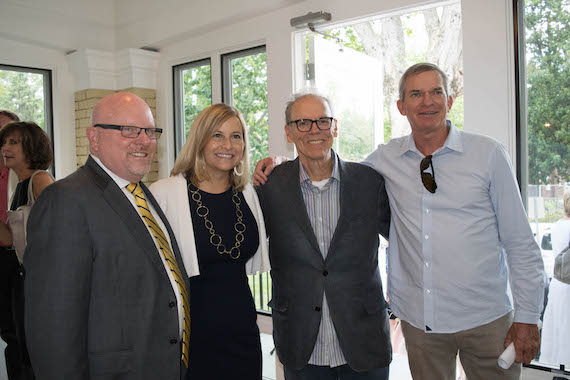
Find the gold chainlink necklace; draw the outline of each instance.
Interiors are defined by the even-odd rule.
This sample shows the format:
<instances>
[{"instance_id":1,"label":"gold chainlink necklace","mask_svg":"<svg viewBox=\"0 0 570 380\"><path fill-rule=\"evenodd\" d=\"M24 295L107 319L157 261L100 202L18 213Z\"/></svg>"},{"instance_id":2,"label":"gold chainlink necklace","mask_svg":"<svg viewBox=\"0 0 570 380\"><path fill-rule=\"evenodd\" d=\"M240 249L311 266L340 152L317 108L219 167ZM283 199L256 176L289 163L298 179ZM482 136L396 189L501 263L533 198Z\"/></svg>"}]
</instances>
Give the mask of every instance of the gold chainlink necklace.
<instances>
[{"instance_id":1,"label":"gold chainlink necklace","mask_svg":"<svg viewBox=\"0 0 570 380\"><path fill-rule=\"evenodd\" d=\"M198 188L196 190L192 190L188 184L188 190L190 191L192 200L196 201L197 207L196 212L198 216L202 217L204 220L204 224L210 235L210 242L216 249L219 254L228 254L231 258L235 260L239 258L241 253L240 246L244 239L244 233L246 229L246 225L242 222L243 214L240 207L241 201L235 188L232 188L232 200L236 207L236 213L237 221L234 226L236 233L234 246L228 251L222 241L221 236L216 233L212 222L208 219L209 209L202 202L201 195Z\"/></svg>"}]
</instances>

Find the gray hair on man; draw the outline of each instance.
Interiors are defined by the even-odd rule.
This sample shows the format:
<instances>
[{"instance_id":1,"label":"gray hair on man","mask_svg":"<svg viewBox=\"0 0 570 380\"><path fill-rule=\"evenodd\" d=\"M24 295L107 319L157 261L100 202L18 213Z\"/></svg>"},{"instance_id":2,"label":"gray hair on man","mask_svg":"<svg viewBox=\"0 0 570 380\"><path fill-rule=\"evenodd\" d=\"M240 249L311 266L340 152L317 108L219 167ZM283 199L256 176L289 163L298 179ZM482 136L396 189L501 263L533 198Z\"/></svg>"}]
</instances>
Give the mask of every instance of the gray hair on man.
<instances>
[{"instance_id":1,"label":"gray hair on man","mask_svg":"<svg viewBox=\"0 0 570 380\"><path fill-rule=\"evenodd\" d=\"M332 115L334 114L331 102L327 97L321 94L315 89L306 89L302 91L294 94L293 94L290 99L286 104L285 115L285 120L288 125L291 121L291 111L294 104L299 100L305 97L311 96L319 98L326 102L330 110Z\"/></svg>"},{"instance_id":2,"label":"gray hair on man","mask_svg":"<svg viewBox=\"0 0 570 380\"><path fill-rule=\"evenodd\" d=\"M445 72L435 64L425 62L421 62L413 65L408 68L404 73L401 78L399 82L399 99L404 101L405 91L405 84L408 78L415 75L425 72L433 71L437 71L441 75L443 83L446 96L449 96L448 82L448 78Z\"/></svg>"}]
</instances>

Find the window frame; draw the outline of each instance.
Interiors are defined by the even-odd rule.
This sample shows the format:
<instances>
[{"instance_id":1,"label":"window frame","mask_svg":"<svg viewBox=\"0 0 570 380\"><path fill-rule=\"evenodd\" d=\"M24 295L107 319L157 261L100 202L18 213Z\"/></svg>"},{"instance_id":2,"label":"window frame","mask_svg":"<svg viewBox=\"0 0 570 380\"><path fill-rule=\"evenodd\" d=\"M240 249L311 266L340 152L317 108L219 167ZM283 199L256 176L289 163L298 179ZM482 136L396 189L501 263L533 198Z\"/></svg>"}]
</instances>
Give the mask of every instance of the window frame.
<instances>
[{"instance_id":1,"label":"window frame","mask_svg":"<svg viewBox=\"0 0 570 380\"><path fill-rule=\"evenodd\" d=\"M211 94L213 90L212 65L212 59L208 57L205 58L172 66L173 92L174 132L174 141L175 151L174 156L177 156L185 142L186 138L185 134L183 97L182 74L185 70L208 65L210 68L210 80ZM210 99L213 105L213 93Z\"/></svg>"},{"instance_id":2,"label":"window frame","mask_svg":"<svg viewBox=\"0 0 570 380\"><path fill-rule=\"evenodd\" d=\"M47 134L51 142L53 151L55 153L56 146L56 142L54 138L53 117L53 79L52 81L53 71L50 69L46 69L22 66L3 64L0 63L0 70L30 73L42 75L43 79L44 110L44 130ZM50 172L55 178L55 154L51 165Z\"/></svg>"},{"instance_id":3,"label":"window frame","mask_svg":"<svg viewBox=\"0 0 570 380\"><path fill-rule=\"evenodd\" d=\"M231 61L234 59L267 52L266 46L265 44L245 49L235 51L223 54L220 55L221 74L222 102L233 106L232 83L232 78Z\"/></svg>"},{"instance_id":4,"label":"window frame","mask_svg":"<svg viewBox=\"0 0 570 380\"><path fill-rule=\"evenodd\" d=\"M524 205L528 210L528 187L529 169L528 164L529 160L528 147L528 110L526 78L526 46L524 16L524 0L512 0L513 21L514 55L515 95L515 105L516 161L516 175ZM523 365L524 367L551 373L556 374L570 375L570 372L562 363L555 367L545 363L537 362L541 364L535 364ZM541 248L545 236L540 240L540 246Z\"/></svg>"}]
</instances>

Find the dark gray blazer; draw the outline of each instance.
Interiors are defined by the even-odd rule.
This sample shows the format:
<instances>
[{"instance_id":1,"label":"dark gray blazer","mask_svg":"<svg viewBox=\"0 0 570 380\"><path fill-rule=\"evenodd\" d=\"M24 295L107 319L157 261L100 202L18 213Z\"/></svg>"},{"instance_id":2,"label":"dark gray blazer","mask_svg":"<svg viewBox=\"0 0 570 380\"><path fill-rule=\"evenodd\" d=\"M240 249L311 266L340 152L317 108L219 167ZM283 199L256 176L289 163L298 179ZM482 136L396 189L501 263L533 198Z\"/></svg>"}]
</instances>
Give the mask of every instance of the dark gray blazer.
<instances>
[{"instance_id":1,"label":"dark gray blazer","mask_svg":"<svg viewBox=\"0 0 570 380\"><path fill-rule=\"evenodd\" d=\"M177 380L183 377L180 363L179 322L175 294L152 237L135 209L117 185L93 159L89 158L86 164L71 175L47 187L35 203L28 222L28 243L24 261L26 276L25 280L26 336L33 369L38 380L90 380L117 379L128 380L155 379ZM143 185L144 192L166 226L172 242L172 247L184 278L187 278L176 241L167 220L148 189Z\"/></svg>"},{"instance_id":2,"label":"dark gray blazer","mask_svg":"<svg viewBox=\"0 0 570 380\"><path fill-rule=\"evenodd\" d=\"M269 240L273 297L269 304L272 308L274 342L278 355L283 364L295 369L300 369L306 365L313 351L321 319L320 309L325 291L332 319L342 351L350 367L357 371L365 371L388 366L391 361L391 350L388 319L378 266L379 233L387 237L390 223L390 211L383 178L374 170L361 164L339 161L340 177L340 215L326 259L322 258L306 209L299 183L299 159L282 164L275 168L265 185L258 188L259 195L266 223Z\"/></svg>"}]
</instances>

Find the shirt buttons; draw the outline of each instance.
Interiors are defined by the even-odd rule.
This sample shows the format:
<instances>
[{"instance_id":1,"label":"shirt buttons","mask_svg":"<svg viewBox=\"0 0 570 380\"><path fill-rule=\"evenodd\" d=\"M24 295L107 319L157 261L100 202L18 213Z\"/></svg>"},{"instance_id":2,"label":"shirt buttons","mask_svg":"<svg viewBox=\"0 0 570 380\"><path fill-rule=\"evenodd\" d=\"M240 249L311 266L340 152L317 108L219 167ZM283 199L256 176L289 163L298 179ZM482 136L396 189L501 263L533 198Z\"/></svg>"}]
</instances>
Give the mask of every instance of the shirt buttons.
<instances>
[{"instance_id":1,"label":"shirt buttons","mask_svg":"<svg viewBox=\"0 0 570 380\"><path fill-rule=\"evenodd\" d=\"M427 241L429 239L429 235L426 234L424 237Z\"/></svg>"},{"instance_id":2,"label":"shirt buttons","mask_svg":"<svg viewBox=\"0 0 570 380\"><path fill-rule=\"evenodd\" d=\"M328 271L326 270L325 270L322 272L323 276L327 276L328 275Z\"/></svg>"},{"instance_id":3,"label":"shirt buttons","mask_svg":"<svg viewBox=\"0 0 570 380\"><path fill-rule=\"evenodd\" d=\"M426 289L426 293L428 294L432 294L431 293L430 289Z\"/></svg>"},{"instance_id":4,"label":"shirt buttons","mask_svg":"<svg viewBox=\"0 0 570 380\"><path fill-rule=\"evenodd\" d=\"M176 302L174 301L170 301L169 303L169 307L172 308L174 308L176 306Z\"/></svg>"},{"instance_id":5,"label":"shirt buttons","mask_svg":"<svg viewBox=\"0 0 570 380\"><path fill-rule=\"evenodd\" d=\"M315 311L320 312L321 311L321 307L317 306L314 308Z\"/></svg>"},{"instance_id":6,"label":"shirt buttons","mask_svg":"<svg viewBox=\"0 0 570 380\"><path fill-rule=\"evenodd\" d=\"M425 214L429 214L430 210L429 209L425 209Z\"/></svg>"},{"instance_id":7,"label":"shirt buttons","mask_svg":"<svg viewBox=\"0 0 570 380\"><path fill-rule=\"evenodd\" d=\"M170 340L170 344L175 344L179 341L177 339L173 338L171 339Z\"/></svg>"},{"instance_id":8,"label":"shirt buttons","mask_svg":"<svg viewBox=\"0 0 570 380\"><path fill-rule=\"evenodd\" d=\"M425 262L425 266L429 268L430 265L429 262Z\"/></svg>"}]
</instances>

